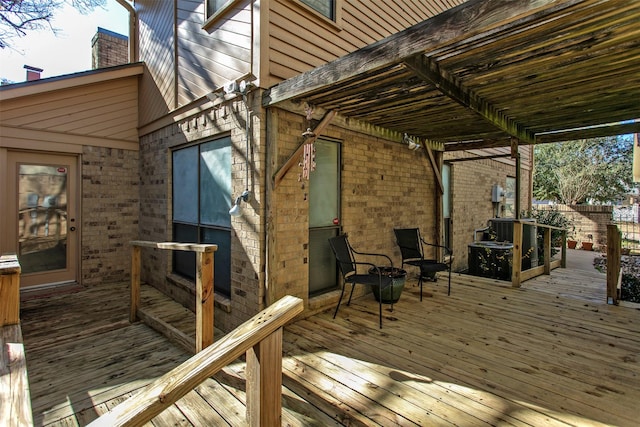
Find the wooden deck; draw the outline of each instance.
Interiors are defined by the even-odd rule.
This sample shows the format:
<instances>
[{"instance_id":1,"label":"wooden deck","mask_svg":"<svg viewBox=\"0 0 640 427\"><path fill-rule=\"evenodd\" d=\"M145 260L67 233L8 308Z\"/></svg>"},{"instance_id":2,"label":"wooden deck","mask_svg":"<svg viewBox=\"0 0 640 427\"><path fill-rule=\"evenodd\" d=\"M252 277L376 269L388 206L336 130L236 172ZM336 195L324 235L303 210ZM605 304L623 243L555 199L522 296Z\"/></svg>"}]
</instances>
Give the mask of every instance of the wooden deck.
<instances>
[{"instance_id":1,"label":"wooden deck","mask_svg":"<svg viewBox=\"0 0 640 427\"><path fill-rule=\"evenodd\" d=\"M335 321L329 311L291 325L285 329L283 371L283 425L302 426L481 425L558 426L608 425L635 426L640 415L640 310L607 305L596 296L605 289L604 275L586 275L574 269L557 269L550 275L531 280L522 289L512 289L507 283L454 274L451 296L447 297L445 281L427 283L424 300L420 303L414 281L410 281L392 313L386 310L382 331L377 326L377 304L370 295L352 302L351 307L342 306ZM22 302L22 317L35 425L84 425L153 379L186 359L188 355L142 324L129 325L127 284L121 284ZM152 425L244 425L244 365L240 360L204 384L152 421ZM164 303L164 299L149 289L143 289L143 305L152 302L172 321L190 321L190 313ZM575 295L566 294L572 289L583 289Z\"/></svg>"}]
</instances>

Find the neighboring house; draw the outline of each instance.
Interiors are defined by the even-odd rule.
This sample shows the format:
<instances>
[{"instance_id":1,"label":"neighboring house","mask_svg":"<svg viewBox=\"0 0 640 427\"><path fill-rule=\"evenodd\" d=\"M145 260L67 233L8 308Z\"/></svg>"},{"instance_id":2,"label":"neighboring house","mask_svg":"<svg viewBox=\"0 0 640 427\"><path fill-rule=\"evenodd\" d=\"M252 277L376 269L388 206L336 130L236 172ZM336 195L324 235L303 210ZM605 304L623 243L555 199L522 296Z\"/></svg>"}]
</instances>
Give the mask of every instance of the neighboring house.
<instances>
[{"instance_id":1,"label":"neighboring house","mask_svg":"<svg viewBox=\"0 0 640 427\"><path fill-rule=\"evenodd\" d=\"M289 0L173 1L135 0L137 58L135 64L0 89L1 113L0 165L9 177L0 192L14 214L2 217L0 240L4 251L18 249L18 228L32 247L55 252L65 231L74 228L79 249L66 257L83 273L57 279L85 284L128 279L130 240L215 243L215 326L227 331L288 293L305 299L306 314L336 305L340 283L326 238L346 231L357 250L388 253L398 265L401 259L393 237L393 227L419 227L428 241L452 244L456 270L466 269L467 245L490 218L530 208L533 158L530 143L572 139L577 133L629 133L638 127L634 122L623 132L614 123L637 117L638 78L627 38L634 30L631 15L640 13L637 5L621 10L611 3L468 1L395 1ZM194 306L194 260L191 255L143 251L141 278L187 306ZM20 172L19 165L59 165L49 170L48 186L39 192L53 197L35 199L31 175L42 174L36 167ZM81 184L64 194L79 207L71 213L62 210L62 183L74 164ZM615 73L602 68L623 53L631 64ZM595 18L604 12L618 31L610 32ZM568 41L573 32L582 34L592 25L595 37ZM493 187L503 187L505 197L492 202ZM19 179L26 183L19 198L12 183ZM598 110L590 107L602 99L610 101ZM46 160L19 157L44 153ZM464 8L438 14L462 2ZM38 284L25 274L24 285ZM58 162L60 152L72 158Z\"/></svg>"}]
</instances>

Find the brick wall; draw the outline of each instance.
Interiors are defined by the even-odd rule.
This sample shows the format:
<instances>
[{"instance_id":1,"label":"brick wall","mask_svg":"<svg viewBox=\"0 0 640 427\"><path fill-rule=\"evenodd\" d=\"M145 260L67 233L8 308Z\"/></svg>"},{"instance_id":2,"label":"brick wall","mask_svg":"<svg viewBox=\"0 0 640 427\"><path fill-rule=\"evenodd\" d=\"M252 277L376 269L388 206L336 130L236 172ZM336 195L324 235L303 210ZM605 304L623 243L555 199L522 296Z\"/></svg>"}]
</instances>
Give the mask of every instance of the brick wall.
<instances>
[{"instance_id":1,"label":"brick wall","mask_svg":"<svg viewBox=\"0 0 640 427\"><path fill-rule=\"evenodd\" d=\"M172 195L171 150L186 145L205 142L224 136L230 136L232 151L232 194L235 198L245 190L246 162L247 157L245 136L246 110L243 102L239 99L219 108L207 110L184 119L178 123L141 137L140 171L141 177L140 218L139 239L159 242L173 240L171 215ZM231 253L231 299L216 293L215 326L223 330L231 330L255 314L264 307L264 213L263 178L264 150L260 143L260 125L257 115L251 114L252 126L249 154L249 188L251 195L249 202L242 205L243 212L241 216L232 218ZM171 275L171 253L167 251L149 251L143 251L142 278L189 308L193 308L194 292L192 284ZM250 96L251 111L259 110L259 97Z\"/></svg>"},{"instance_id":2,"label":"brick wall","mask_svg":"<svg viewBox=\"0 0 640 427\"><path fill-rule=\"evenodd\" d=\"M128 242L137 239L139 206L138 191L138 151L84 146L82 157L82 200L81 275L83 284L89 286L99 284L126 280L130 277L131 265L131 252Z\"/></svg>"},{"instance_id":3,"label":"brick wall","mask_svg":"<svg viewBox=\"0 0 640 427\"><path fill-rule=\"evenodd\" d=\"M322 137L336 139L342 143L341 209L341 224L344 232L348 233L351 244L359 251L384 253L392 257L395 265L400 265L401 257L396 245L393 231L393 227L419 227L427 240L435 241L435 208L434 204L435 184L433 172L424 152L409 151L406 146L377 137L335 126L328 126L323 133ZM270 298L276 300L289 293L304 299L307 307L314 307L314 302L309 300L308 293L309 272L308 265L308 200L305 196L309 185L297 180L301 167L294 166L275 189L269 216L269 229L275 247L270 256L271 266L269 280L271 284ZM283 164L301 142L301 134L307 126L302 117L280 110L277 114L278 145L276 157L279 165ZM325 305L334 305L340 292L318 297Z\"/></svg>"},{"instance_id":4,"label":"brick wall","mask_svg":"<svg viewBox=\"0 0 640 427\"><path fill-rule=\"evenodd\" d=\"M537 205L536 208L541 210L552 209L556 209L571 220L575 229L572 236L568 236L580 242L592 242L595 250L599 250L607 242L607 225L612 223L613 206L593 205ZM581 244L579 243L577 247L579 249Z\"/></svg>"},{"instance_id":5,"label":"brick wall","mask_svg":"<svg viewBox=\"0 0 640 427\"><path fill-rule=\"evenodd\" d=\"M92 69L102 68L126 64L129 63L128 37L99 27L97 32L92 39Z\"/></svg>"},{"instance_id":6,"label":"brick wall","mask_svg":"<svg viewBox=\"0 0 640 427\"><path fill-rule=\"evenodd\" d=\"M453 163L452 170L452 234L453 246L455 258L453 269L459 271L466 269L468 264L468 256L467 249L474 237L474 230L486 227L489 219L496 216L494 206L491 201L491 192L493 184L498 184L505 189L507 177L515 177L515 165L502 161L486 159ZM523 167L521 175L521 210L527 210L530 205L530 169Z\"/></svg>"}]
</instances>

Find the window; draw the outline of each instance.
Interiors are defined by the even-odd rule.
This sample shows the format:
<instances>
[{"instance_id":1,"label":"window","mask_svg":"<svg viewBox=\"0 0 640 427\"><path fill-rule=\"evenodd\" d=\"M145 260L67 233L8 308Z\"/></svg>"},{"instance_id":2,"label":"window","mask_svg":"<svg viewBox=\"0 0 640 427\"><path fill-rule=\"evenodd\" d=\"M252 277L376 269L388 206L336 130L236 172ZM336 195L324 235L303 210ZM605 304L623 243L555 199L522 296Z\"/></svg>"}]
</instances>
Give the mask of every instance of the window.
<instances>
[{"instance_id":1,"label":"window","mask_svg":"<svg viewBox=\"0 0 640 427\"><path fill-rule=\"evenodd\" d=\"M337 20L336 19L336 0L300 0L300 1L318 12L333 21Z\"/></svg>"},{"instance_id":2,"label":"window","mask_svg":"<svg viewBox=\"0 0 640 427\"><path fill-rule=\"evenodd\" d=\"M236 2L238 0L205 0L206 14L206 18L207 20L216 15L220 12L226 9Z\"/></svg>"},{"instance_id":3,"label":"window","mask_svg":"<svg viewBox=\"0 0 640 427\"><path fill-rule=\"evenodd\" d=\"M182 243L211 243L219 245L214 255L214 290L230 297L230 274L231 254L230 250L231 234L231 220L228 211L231 205L231 147L230 138L228 137L176 150L172 153L173 169L173 240ZM173 272L195 281L195 253L175 251L173 255Z\"/></svg>"},{"instance_id":4,"label":"window","mask_svg":"<svg viewBox=\"0 0 640 427\"><path fill-rule=\"evenodd\" d=\"M508 218L515 218L516 216L515 206L516 184L516 178L512 177L506 177L506 185L504 202L503 217Z\"/></svg>"}]
</instances>

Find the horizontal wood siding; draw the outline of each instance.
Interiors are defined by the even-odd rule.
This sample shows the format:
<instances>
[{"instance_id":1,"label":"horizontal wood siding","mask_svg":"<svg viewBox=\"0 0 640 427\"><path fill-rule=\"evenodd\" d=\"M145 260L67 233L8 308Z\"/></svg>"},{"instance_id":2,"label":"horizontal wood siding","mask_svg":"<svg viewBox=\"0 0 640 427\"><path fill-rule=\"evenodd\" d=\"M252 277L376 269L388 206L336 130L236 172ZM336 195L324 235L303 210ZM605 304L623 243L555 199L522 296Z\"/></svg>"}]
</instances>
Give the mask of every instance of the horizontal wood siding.
<instances>
[{"instance_id":1,"label":"horizontal wood siding","mask_svg":"<svg viewBox=\"0 0 640 427\"><path fill-rule=\"evenodd\" d=\"M139 59L146 63L148 71L142 79L140 95L140 123L144 125L162 116L175 108L176 103L175 82L174 27L174 10L172 1L142 0L136 0L135 4L139 20Z\"/></svg>"},{"instance_id":2,"label":"horizontal wood siding","mask_svg":"<svg viewBox=\"0 0 640 427\"><path fill-rule=\"evenodd\" d=\"M4 101L1 110L3 126L33 131L45 131L63 134L112 139L137 142L138 106L137 100L138 92L138 76L106 82L43 93L36 96L27 96Z\"/></svg>"},{"instance_id":3,"label":"horizontal wood siding","mask_svg":"<svg viewBox=\"0 0 640 427\"><path fill-rule=\"evenodd\" d=\"M179 0L177 9L178 59L178 77L177 86L178 106L183 106L221 86L225 83L243 76L251 71L252 21L252 2L248 0L237 3L218 20L206 29L202 28L204 21L204 0Z\"/></svg>"},{"instance_id":4,"label":"horizontal wood siding","mask_svg":"<svg viewBox=\"0 0 640 427\"><path fill-rule=\"evenodd\" d=\"M384 2L378 2L359 0L342 0L342 17L340 28L327 22L304 6L297 0L274 0L270 2L271 8L269 18L269 44L270 76L266 87L325 63L372 43L424 20L442 11L464 2L463 0L396 0Z\"/></svg>"}]
</instances>

